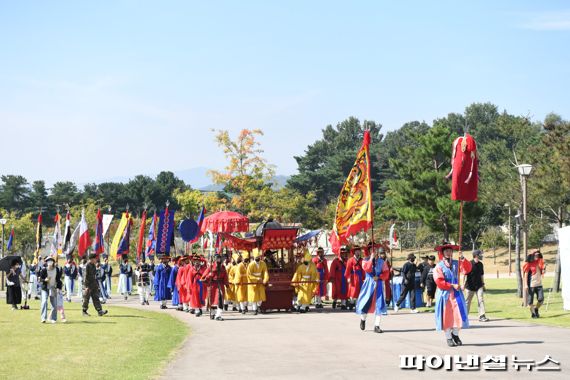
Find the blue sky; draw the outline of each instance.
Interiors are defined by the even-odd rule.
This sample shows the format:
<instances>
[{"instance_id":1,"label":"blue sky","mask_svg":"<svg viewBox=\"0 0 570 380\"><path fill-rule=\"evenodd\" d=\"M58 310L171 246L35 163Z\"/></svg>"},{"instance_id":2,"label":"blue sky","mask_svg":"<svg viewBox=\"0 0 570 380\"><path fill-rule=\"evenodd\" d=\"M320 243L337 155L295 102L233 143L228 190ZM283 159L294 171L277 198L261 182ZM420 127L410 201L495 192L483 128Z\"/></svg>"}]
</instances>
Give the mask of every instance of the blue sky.
<instances>
[{"instance_id":1,"label":"blue sky","mask_svg":"<svg viewBox=\"0 0 570 380\"><path fill-rule=\"evenodd\" d=\"M188 1L0 2L0 129L2 136L1 174L19 173L30 179L88 181L204 166L221 169L225 160L214 142L211 128L231 130L234 135L242 128L262 128L266 135L261 139L267 160L276 165L278 174L293 174L297 166L292 156L302 154L306 146L320 137L322 128L351 116L382 122L384 131L393 130L410 120L431 121L450 112L462 112L469 103L490 101L512 113L528 115L539 121L551 110L570 118L570 4L560 1L510 1L359 1L236 1L194 2Z\"/></svg>"}]
</instances>

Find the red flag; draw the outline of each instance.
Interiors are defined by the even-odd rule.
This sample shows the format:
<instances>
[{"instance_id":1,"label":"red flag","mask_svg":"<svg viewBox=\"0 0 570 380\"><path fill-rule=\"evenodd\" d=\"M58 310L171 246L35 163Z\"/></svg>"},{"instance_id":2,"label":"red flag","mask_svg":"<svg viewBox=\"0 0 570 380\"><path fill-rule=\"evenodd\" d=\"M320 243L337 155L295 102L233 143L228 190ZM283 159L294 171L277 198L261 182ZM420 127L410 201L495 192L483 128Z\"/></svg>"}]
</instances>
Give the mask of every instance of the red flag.
<instances>
[{"instance_id":1,"label":"red flag","mask_svg":"<svg viewBox=\"0 0 570 380\"><path fill-rule=\"evenodd\" d=\"M143 249L144 235L146 222L147 214L146 210L144 210L142 214L140 226L139 230L139 234L137 248L137 261L140 261L140 257Z\"/></svg>"},{"instance_id":2,"label":"red flag","mask_svg":"<svg viewBox=\"0 0 570 380\"><path fill-rule=\"evenodd\" d=\"M452 200L467 201L477 201L479 176L478 175L478 160L476 143L472 136L466 133L465 135L457 138L453 143L452 160L452 169L448 177L452 175L452 191L451 196Z\"/></svg>"},{"instance_id":3,"label":"red flag","mask_svg":"<svg viewBox=\"0 0 570 380\"><path fill-rule=\"evenodd\" d=\"M82 217L80 222L80 226L79 235L80 233L78 248L78 252L80 257L84 257L85 253L91 244L91 240L87 223L85 217L84 212L82 212Z\"/></svg>"}]
</instances>

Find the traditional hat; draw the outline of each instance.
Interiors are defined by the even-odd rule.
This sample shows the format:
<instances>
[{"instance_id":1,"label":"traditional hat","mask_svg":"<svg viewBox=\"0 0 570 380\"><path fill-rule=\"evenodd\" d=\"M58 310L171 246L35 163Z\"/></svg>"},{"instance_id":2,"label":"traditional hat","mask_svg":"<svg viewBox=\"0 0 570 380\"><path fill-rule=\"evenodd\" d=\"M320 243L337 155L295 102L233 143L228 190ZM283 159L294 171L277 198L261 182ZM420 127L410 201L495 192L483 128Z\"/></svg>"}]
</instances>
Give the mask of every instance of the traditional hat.
<instances>
[{"instance_id":1,"label":"traditional hat","mask_svg":"<svg viewBox=\"0 0 570 380\"><path fill-rule=\"evenodd\" d=\"M304 254L304 261L310 262L312 258L311 254L307 250Z\"/></svg>"},{"instance_id":2,"label":"traditional hat","mask_svg":"<svg viewBox=\"0 0 570 380\"><path fill-rule=\"evenodd\" d=\"M445 241L440 245L435 247L435 250L438 251L438 256L441 261L443 257L443 251L446 249L451 249L457 251L461 250L459 249L461 248L457 245L450 244L449 242Z\"/></svg>"},{"instance_id":3,"label":"traditional hat","mask_svg":"<svg viewBox=\"0 0 570 380\"><path fill-rule=\"evenodd\" d=\"M250 253L247 251L243 251L242 256L244 260L246 259L250 259Z\"/></svg>"},{"instance_id":4,"label":"traditional hat","mask_svg":"<svg viewBox=\"0 0 570 380\"><path fill-rule=\"evenodd\" d=\"M252 250L252 255L254 259L260 257L261 255L258 249L256 248Z\"/></svg>"},{"instance_id":5,"label":"traditional hat","mask_svg":"<svg viewBox=\"0 0 570 380\"><path fill-rule=\"evenodd\" d=\"M434 261L435 261L435 255L430 255L428 259Z\"/></svg>"}]
</instances>

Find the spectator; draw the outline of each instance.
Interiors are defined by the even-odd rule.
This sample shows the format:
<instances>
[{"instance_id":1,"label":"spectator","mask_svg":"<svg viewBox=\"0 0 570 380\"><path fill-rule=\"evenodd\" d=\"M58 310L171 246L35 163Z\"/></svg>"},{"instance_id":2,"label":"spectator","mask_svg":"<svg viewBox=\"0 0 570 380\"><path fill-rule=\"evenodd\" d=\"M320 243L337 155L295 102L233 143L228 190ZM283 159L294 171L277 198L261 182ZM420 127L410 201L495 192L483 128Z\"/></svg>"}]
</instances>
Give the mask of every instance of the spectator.
<instances>
[{"instance_id":1,"label":"spectator","mask_svg":"<svg viewBox=\"0 0 570 380\"><path fill-rule=\"evenodd\" d=\"M523 267L523 276L526 286L528 289L528 303L531 313L531 318L540 318L539 310L544 300L544 295L542 283L542 278L544 271L544 265L541 259L542 256L540 251L536 251L528 256ZM537 305L533 305L535 294L537 298Z\"/></svg>"},{"instance_id":2,"label":"spectator","mask_svg":"<svg viewBox=\"0 0 570 380\"><path fill-rule=\"evenodd\" d=\"M54 258L50 257L45 259L46 266L41 269L39 277L39 281L41 285L41 322L45 323L48 316L48 299L51 306L51 313L49 321L52 323L56 323L57 317L57 305L58 291L61 291L63 285L61 277L62 277L62 272L60 268L56 266Z\"/></svg>"},{"instance_id":3,"label":"spectator","mask_svg":"<svg viewBox=\"0 0 570 380\"><path fill-rule=\"evenodd\" d=\"M415 276L417 269L415 262L416 256L412 253L410 253L407 258L407 261L402 268L400 272L401 272L403 279L402 286L402 290L399 298L394 307L394 311L397 312L401 304L405 299L408 293L410 294L410 307L412 313L418 313L415 300L416 296L415 287Z\"/></svg>"},{"instance_id":4,"label":"spectator","mask_svg":"<svg viewBox=\"0 0 570 380\"><path fill-rule=\"evenodd\" d=\"M21 273L21 267L20 262L16 259L14 259L11 264L10 270L7 274L6 283L7 286L6 291L6 298L7 304L12 304L12 310L17 310L18 306L17 305L21 304L22 296L21 280L25 281Z\"/></svg>"},{"instance_id":5,"label":"spectator","mask_svg":"<svg viewBox=\"0 0 570 380\"><path fill-rule=\"evenodd\" d=\"M480 249L473 252L473 259L471 263L472 268L471 272L464 277L464 288L467 293L466 302L467 300L467 313L469 313L472 299L476 293L478 301L479 322L486 322L490 320L485 316L484 295L484 291L486 290L484 280L484 266L481 260L483 259L483 253Z\"/></svg>"},{"instance_id":6,"label":"spectator","mask_svg":"<svg viewBox=\"0 0 570 380\"><path fill-rule=\"evenodd\" d=\"M436 256L432 255L428 257L428 264L424 266L421 277L420 284L421 288L426 290L426 307L433 307L433 301L435 297L435 292L437 287L433 277L433 273L435 266L435 257Z\"/></svg>"}]
</instances>

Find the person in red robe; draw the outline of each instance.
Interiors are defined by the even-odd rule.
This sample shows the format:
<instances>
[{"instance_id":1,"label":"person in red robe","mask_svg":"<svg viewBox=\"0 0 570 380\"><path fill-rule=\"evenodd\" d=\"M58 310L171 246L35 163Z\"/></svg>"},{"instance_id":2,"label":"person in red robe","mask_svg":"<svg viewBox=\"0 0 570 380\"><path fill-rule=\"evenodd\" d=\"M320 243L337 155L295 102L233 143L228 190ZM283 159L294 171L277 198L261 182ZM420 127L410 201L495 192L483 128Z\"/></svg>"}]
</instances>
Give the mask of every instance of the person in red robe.
<instances>
[{"instance_id":1,"label":"person in red robe","mask_svg":"<svg viewBox=\"0 0 570 380\"><path fill-rule=\"evenodd\" d=\"M319 283L315 289L315 293L316 303L315 308L319 309L323 308L322 298L327 296L327 284L329 280L329 272L328 263L325 257L325 252L322 247L318 247L317 252L317 256L312 259L316 267L318 275L318 279Z\"/></svg>"},{"instance_id":2,"label":"person in red robe","mask_svg":"<svg viewBox=\"0 0 570 380\"><path fill-rule=\"evenodd\" d=\"M348 284L345 276L348 251L348 249L344 246L340 248L339 255L332 260L329 272L329 280L332 284L332 296L333 302L332 306L335 310L338 301L340 301L340 306L342 310L346 310L346 301L348 297Z\"/></svg>"},{"instance_id":3,"label":"person in red robe","mask_svg":"<svg viewBox=\"0 0 570 380\"><path fill-rule=\"evenodd\" d=\"M393 270L391 265L388 259L387 260L387 255L385 250L384 247L380 247L379 250L379 256L386 264L388 268L389 272L388 278L384 280L384 286L385 290L384 293L386 305L390 305L392 298L391 279L393 276ZM385 312L383 312L383 316L384 315L388 314Z\"/></svg>"},{"instance_id":4,"label":"person in red robe","mask_svg":"<svg viewBox=\"0 0 570 380\"><path fill-rule=\"evenodd\" d=\"M206 269L207 264L204 259L196 255L193 259L193 265L189 272L189 280L191 296L190 299L190 306L192 309L192 313L199 317L203 314L202 309L205 306L206 290L202 282L202 276Z\"/></svg>"},{"instance_id":5,"label":"person in red robe","mask_svg":"<svg viewBox=\"0 0 570 380\"><path fill-rule=\"evenodd\" d=\"M351 311L355 306L356 301L358 298L362 284L364 280L364 272L362 266L361 248L356 246L353 250L353 256L348 260L345 275L348 285L348 293L349 303L348 307Z\"/></svg>"},{"instance_id":6,"label":"person in red robe","mask_svg":"<svg viewBox=\"0 0 570 380\"><path fill-rule=\"evenodd\" d=\"M216 309L216 315L211 317L217 321L223 321L222 314L224 307L224 297L226 293L226 286L229 286L228 276L228 272L226 272L226 267L221 255L217 254L214 257L214 262L206 269L202 275L202 281L208 286L208 290L210 303L210 308Z\"/></svg>"},{"instance_id":7,"label":"person in red robe","mask_svg":"<svg viewBox=\"0 0 570 380\"><path fill-rule=\"evenodd\" d=\"M187 277L186 274L189 268L190 268L189 263L189 256L185 254L179 263L179 268L175 283L178 290L179 296L179 301L182 306L183 311L188 312L189 308L189 296L188 289L186 285L186 281Z\"/></svg>"}]
</instances>

